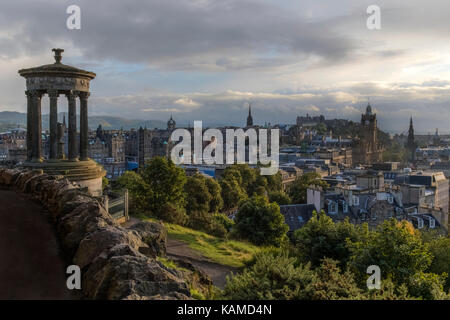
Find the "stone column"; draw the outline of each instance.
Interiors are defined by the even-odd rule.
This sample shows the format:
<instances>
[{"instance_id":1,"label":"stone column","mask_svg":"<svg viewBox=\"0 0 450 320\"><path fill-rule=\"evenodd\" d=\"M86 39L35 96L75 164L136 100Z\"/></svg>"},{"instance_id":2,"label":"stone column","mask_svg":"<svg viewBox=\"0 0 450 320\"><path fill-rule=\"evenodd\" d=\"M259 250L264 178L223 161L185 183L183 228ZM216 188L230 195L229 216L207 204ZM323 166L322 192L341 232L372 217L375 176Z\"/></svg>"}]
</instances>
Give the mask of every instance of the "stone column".
<instances>
[{"instance_id":1,"label":"stone column","mask_svg":"<svg viewBox=\"0 0 450 320\"><path fill-rule=\"evenodd\" d=\"M80 159L83 160L88 160L88 98L90 94L87 92L80 92Z\"/></svg>"},{"instance_id":2,"label":"stone column","mask_svg":"<svg viewBox=\"0 0 450 320\"><path fill-rule=\"evenodd\" d=\"M65 95L68 97L68 118L69 116L68 123L68 154L69 160L74 161L78 161L77 146L77 138L76 115L76 100L77 92L71 91Z\"/></svg>"},{"instance_id":3,"label":"stone column","mask_svg":"<svg viewBox=\"0 0 450 320\"><path fill-rule=\"evenodd\" d=\"M32 109L32 131L31 135L32 147L32 161L37 162L42 162L42 134L41 111L41 101L42 93L36 90L31 91Z\"/></svg>"},{"instance_id":4,"label":"stone column","mask_svg":"<svg viewBox=\"0 0 450 320\"><path fill-rule=\"evenodd\" d=\"M57 104L58 94L59 96L58 90L57 90L51 89L53 90L48 90L48 94L50 99L50 152L49 157L52 161L57 159L57 145L58 141L57 136L58 134L57 129L58 131L57 120Z\"/></svg>"},{"instance_id":5,"label":"stone column","mask_svg":"<svg viewBox=\"0 0 450 320\"><path fill-rule=\"evenodd\" d=\"M26 138L27 152L27 161L31 161L32 159L32 149L33 141L32 143L33 122L33 113L32 98L31 91L25 91L25 93L27 97L27 134Z\"/></svg>"}]
</instances>

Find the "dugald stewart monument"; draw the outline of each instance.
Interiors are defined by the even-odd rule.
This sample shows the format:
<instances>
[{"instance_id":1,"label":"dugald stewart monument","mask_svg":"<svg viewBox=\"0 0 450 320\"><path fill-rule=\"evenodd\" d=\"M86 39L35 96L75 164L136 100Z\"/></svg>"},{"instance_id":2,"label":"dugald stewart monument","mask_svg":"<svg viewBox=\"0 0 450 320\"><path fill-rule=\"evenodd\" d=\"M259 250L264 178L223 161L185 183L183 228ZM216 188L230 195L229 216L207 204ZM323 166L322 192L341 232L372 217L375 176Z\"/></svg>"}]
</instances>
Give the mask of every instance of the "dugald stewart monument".
<instances>
[{"instance_id":1,"label":"dugald stewart monument","mask_svg":"<svg viewBox=\"0 0 450 320\"><path fill-rule=\"evenodd\" d=\"M88 157L88 99L90 94L89 87L90 81L96 77L95 73L83 70L61 63L63 49L53 49L55 63L19 70L19 74L26 79L27 115L27 160L24 164L24 168L41 169L46 173L54 175L64 175L71 181L76 182L82 186L87 187L91 194L99 196L102 192L102 178L105 174L104 169ZM46 93L50 99L50 145L49 159L44 160L42 153L42 133L41 104L42 98ZM68 156L65 155L63 142L58 137L58 99L61 96L68 98ZM77 102L79 98L79 105L80 127L79 138L77 132Z\"/></svg>"}]
</instances>

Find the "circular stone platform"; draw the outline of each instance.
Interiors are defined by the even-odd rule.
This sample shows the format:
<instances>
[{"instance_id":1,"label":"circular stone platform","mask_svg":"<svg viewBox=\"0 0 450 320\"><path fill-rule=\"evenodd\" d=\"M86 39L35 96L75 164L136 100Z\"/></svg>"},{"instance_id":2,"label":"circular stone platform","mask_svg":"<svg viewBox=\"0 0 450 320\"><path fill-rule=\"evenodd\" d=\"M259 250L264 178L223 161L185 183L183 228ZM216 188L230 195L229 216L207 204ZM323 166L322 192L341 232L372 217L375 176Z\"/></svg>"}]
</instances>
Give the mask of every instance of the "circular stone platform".
<instances>
[{"instance_id":1,"label":"circular stone platform","mask_svg":"<svg viewBox=\"0 0 450 320\"><path fill-rule=\"evenodd\" d=\"M38 162L25 162L23 165L24 168L33 169L40 169L47 174L52 175L63 175L71 181L78 183L83 187L87 187L90 193L94 196L102 196L102 178L107 174L103 167L94 161L90 159L89 160L79 161L62 160Z\"/></svg>"}]
</instances>

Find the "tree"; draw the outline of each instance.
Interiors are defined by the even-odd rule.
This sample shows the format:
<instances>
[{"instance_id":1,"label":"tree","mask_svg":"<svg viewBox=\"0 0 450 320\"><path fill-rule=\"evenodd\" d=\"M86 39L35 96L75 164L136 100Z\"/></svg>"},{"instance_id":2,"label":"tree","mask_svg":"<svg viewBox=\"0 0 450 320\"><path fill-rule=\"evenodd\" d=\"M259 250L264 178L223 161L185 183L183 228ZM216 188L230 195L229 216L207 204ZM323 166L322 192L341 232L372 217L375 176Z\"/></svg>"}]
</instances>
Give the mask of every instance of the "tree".
<instances>
[{"instance_id":1,"label":"tree","mask_svg":"<svg viewBox=\"0 0 450 320\"><path fill-rule=\"evenodd\" d=\"M444 287L444 289L447 293L450 289L450 238L446 237L439 237L434 239L429 242L429 249L431 253L434 257L432 262L430 266L427 271L439 275L446 275L447 277Z\"/></svg>"},{"instance_id":2,"label":"tree","mask_svg":"<svg viewBox=\"0 0 450 320\"><path fill-rule=\"evenodd\" d=\"M267 190L270 192L281 192L283 191L282 180L282 176L280 172L275 173L277 174L271 175L261 176L264 177L267 181Z\"/></svg>"},{"instance_id":3,"label":"tree","mask_svg":"<svg viewBox=\"0 0 450 320\"><path fill-rule=\"evenodd\" d=\"M121 188L127 188L129 193L130 199L130 211L136 213L140 212L145 213L147 209L147 198L149 190L149 186L140 175L133 171L127 171L116 180L116 184Z\"/></svg>"},{"instance_id":4,"label":"tree","mask_svg":"<svg viewBox=\"0 0 450 320\"><path fill-rule=\"evenodd\" d=\"M344 267L350 258L351 253L347 245L347 240L357 241L363 238L368 231L366 226L356 227L347 220L343 222L334 223L333 220L322 211L319 215L314 210L312 218L301 228L295 231L292 237L293 242L299 252L302 261L307 262L311 262L313 266L318 266L324 258L330 258L339 261L341 267Z\"/></svg>"},{"instance_id":5,"label":"tree","mask_svg":"<svg viewBox=\"0 0 450 320\"><path fill-rule=\"evenodd\" d=\"M312 185L317 186L324 188L328 188L328 184L322 180L319 174L314 172L310 172L303 175L299 177L293 182L289 185L288 190L288 194L291 199L292 203L299 204L306 203L307 199L307 191L308 187Z\"/></svg>"},{"instance_id":6,"label":"tree","mask_svg":"<svg viewBox=\"0 0 450 320\"><path fill-rule=\"evenodd\" d=\"M286 251L269 249L271 250L263 250L255 255L254 259L241 274L233 275L227 278L227 282L222 293L222 298L238 300L306 300L355 299L362 298L362 291L357 287L352 275L349 271L341 273L336 261L325 259L318 269L311 269L310 264L298 264L295 257L290 257Z\"/></svg>"},{"instance_id":7,"label":"tree","mask_svg":"<svg viewBox=\"0 0 450 320\"><path fill-rule=\"evenodd\" d=\"M235 230L240 237L245 238L254 243L260 245L269 245L280 246L287 238L286 234L289 228L285 222L284 217L280 212L279 206L275 203L269 203L266 197L255 196L241 204L235 219Z\"/></svg>"},{"instance_id":8,"label":"tree","mask_svg":"<svg viewBox=\"0 0 450 320\"><path fill-rule=\"evenodd\" d=\"M312 285L311 296L310 298L314 300L327 300L350 299L362 299L362 290L358 288L352 273L348 271L342 272L338 265L339 262L328 258L324 258L320 265L315 271L317 278Z\"/></svg>"},{"instance_id":9,"label":"tree","mask_svg":"<svg viewBox=\"0 0 450 320\"><path fill-rule=\"evenodd\" d=\"M311 286L315 279L314 273L308 265L295 266L296 259L288 256L286 252L263 251L255 254L253 263L249 266L241 273L227 277L227 281L221 297L225 299L242 300L282 300L305 299L308 294L312 290Z\"/></svg>"},{"instance_id":10,"label":"tree","mask_svg":"<svg viewBox=\"0 0 450 320\"><path fill-rule=\"evenodd\" d=\"M327 127L324 123L320 122L322 123L318 123L315 127L315 128L317 132L317 133L322 135L326 133L327 131Z\"/></svg>"},{"instance_id":11,"label":"tree","mask_svg":"<svg viewBox=\"0 0 450 320\"><path fill-rule=\"evenodd\" d=\"M432 273L419 272L412 276L409 287L409 293L414 297L421 298L427 300L437 300L448 299L449 296L444 292L444 286L446 275L442 276Z\"/></svg>"},{"instance_id":12,"label":"tree","mask_svg":"<svg viewBox=\"0 0 450 320\"><path fill-rule=\"evenodd\" d=\"M289 196L284 192L282 191L273 191L268 193L270 194L268 195L269 199L270 202L274 202L278 204L279 205L286 205L291 203Z\"/></svg>"},{"instance_id":13,"label":"tree","mask_svg":"<svg viewBox=\"0 0 450 320\"><path fill-rule=\"evenodd\" d=\"M184 171L182 168L178 167L169 159L162 157L154 157L149 161L141 174L144 180L149 185L149 190L147 200L147 205L151 212L158 217L164 219L165 213L163 209L169 204L178 210L183 210L185 203L185 197L184 186L186 182L186 176Z\"/></svg>"},{"instance_id":14,"label":"tree","mask_svg":"<svg viewBox=\"0 0 450 320\"><path fill-rule=\"evenodd\" d=\"M189 216L192 211L210 212L210 203L212 199L209 189L206 183L206 178L199 174L195 175L187 178L187 180L184 186L184 190L186 194L186 210Z\"/></svg>"},{"instance_id":15,"label":"tree","mask_svg":"<svg viewBox=\"0 0 450 320\"><path fill-rule=\"evenodd\" d=\"M258 178L259 174L257 170L252 168L247 164L235 164L226 169L230 169L230 172L237 171L238 171L242 179L240 183L241 187L245 190L248 196L252 196L254 188L256 187L255 183Z\"/></svg>"},{"instance_id":16,"label":"tree","mask_svg":"<svg viewBox=\"0 0 450 320\"><path fill-rule=\"evenodd\" d=\"M214 179L210 178L206 178L205 182L209 192L211 196L211 199L209 203L209 212L215 213L219 212L222 208L224 203L222 198L221 193L222 192L220 184Z\"/></svg>"},{"instance_id":17,"label":"tree","mask_svg":"<svg viewBox=\"0 0 450 320\"><path fill-rule=\"evenodd\" d=\"M239 173L239 177L231 175L227 176L220 180L221 192L224 205L223 206L224 209L229 210L237 207L241 201L247 198L246 192L241 188L240 182L242 178Z\"/></svg>"},{"instance_id":18,"label":"tree","mask_svg":"<svg viewBox=\"0 0 450 320\"><path fill-rule=\"evenodd\" d=\"M380 225L366 237L360 241L352 242L349 241L349 247L352 254L350 264L350 266L357 276L361 283L364 283L367 277L366 271L368 266L373 265L379 266L383 277L392 279L395 285L410 284L411 277L418 273L425 271L430 265L433 257L422 242L419 232L407 221L398 221L395 219L390 219L385 221Z\"/></svg>"}]
</instances>

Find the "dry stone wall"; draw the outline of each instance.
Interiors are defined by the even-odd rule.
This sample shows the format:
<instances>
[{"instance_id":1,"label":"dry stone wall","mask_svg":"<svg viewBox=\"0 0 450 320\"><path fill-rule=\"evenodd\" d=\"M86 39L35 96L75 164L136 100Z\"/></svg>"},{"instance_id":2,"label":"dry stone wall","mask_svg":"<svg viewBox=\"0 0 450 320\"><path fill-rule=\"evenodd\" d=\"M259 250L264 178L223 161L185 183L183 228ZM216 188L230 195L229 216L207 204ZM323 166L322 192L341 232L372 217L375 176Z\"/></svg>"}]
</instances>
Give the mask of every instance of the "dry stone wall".
<instances>
[{"instance_id":1,"label":"dry stone wall","mask_svg":"<svg viewBox=\"0 0 450 320\"><path fill-rule=\"evenodd\" d=\"M164 255L165 249L166 230L163 226L156 223L142 222L129 229L119 226L103 207L100 199L90 196L86 191L62 176L50 176L40 171L24 171L16 169L0 169L0 188L12 189L29 195L34 201L38 201L49 210L64 254L74 264L80 266L82 273L82 288L83 296L88 299L190 299L190 293L189 288L180 271L168 268L156 259L156 255Z\"/></svg>"}]
</instances>

